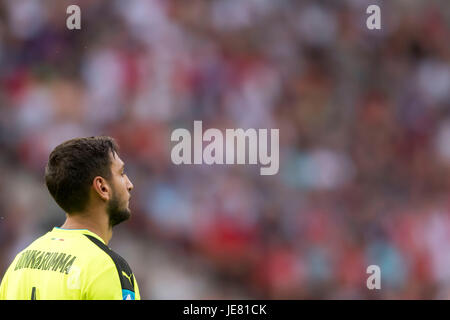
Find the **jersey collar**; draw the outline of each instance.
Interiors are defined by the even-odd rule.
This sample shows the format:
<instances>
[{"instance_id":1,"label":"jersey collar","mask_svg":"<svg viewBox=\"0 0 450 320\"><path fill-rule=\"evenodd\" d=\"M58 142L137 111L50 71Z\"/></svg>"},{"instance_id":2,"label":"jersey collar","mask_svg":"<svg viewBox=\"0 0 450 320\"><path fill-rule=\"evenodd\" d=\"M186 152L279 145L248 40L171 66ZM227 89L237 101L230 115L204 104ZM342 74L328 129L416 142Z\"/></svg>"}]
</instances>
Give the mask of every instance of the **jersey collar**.
<instances>
[{"instance_id":1,"label":"jersey collar","mask_svg":"<svg viewBox=\"0 0 450 320\"><path fill-rule=\"evenodd\" d=\"M74 234L72 233L84 234L88 234L98 239L103 243L105 244L105 242L100 236L93 232L87 229L67 229L58 227L54 227L53 230L55 232L60 232L69 233Z\"/></svg>"}]
</instances>

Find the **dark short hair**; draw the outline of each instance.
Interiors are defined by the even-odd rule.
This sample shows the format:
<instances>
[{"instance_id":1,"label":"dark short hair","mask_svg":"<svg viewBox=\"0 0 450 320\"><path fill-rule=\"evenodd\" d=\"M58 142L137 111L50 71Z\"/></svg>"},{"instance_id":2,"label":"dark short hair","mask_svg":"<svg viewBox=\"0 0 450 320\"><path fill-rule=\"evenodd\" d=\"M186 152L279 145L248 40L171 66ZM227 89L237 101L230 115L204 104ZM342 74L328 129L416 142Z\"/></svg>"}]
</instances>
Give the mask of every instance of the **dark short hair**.
<instances>
[{"instance_id":1,"label":"dark short hair","mask_svg":"<svg viewBox=\"0 0 450 320\"><path fill-rule=\"evenodd\" d=\"M93 180L96 176L100 176L108 180L111 176L111 154L114 158L119 149L113 138L105 136L98 136L96 137L76 138L67 141L57 146L51 153L45 169L45 183L51 195L59 206L67 213L79 212L85 209L89 199L89 193Z\"/></svg>"}]
</instances>

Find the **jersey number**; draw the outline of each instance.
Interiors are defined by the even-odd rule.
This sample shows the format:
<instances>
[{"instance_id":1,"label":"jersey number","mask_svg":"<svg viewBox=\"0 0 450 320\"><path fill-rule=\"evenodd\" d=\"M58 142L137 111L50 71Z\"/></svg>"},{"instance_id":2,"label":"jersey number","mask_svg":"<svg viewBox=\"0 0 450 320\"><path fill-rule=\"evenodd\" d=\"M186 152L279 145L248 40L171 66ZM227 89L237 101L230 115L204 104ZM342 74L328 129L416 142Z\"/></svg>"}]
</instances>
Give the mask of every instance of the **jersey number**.
<instances>
[{"instance_id":1,"label":"jersey number","mask_svg":"<svg viewBox=\"0 0 450 320\"><path fill-rule=\"evenodd\" d=\"M36 287L32 287L31 296L31 300L36 300Z\"/></svg>"}]
</instances>

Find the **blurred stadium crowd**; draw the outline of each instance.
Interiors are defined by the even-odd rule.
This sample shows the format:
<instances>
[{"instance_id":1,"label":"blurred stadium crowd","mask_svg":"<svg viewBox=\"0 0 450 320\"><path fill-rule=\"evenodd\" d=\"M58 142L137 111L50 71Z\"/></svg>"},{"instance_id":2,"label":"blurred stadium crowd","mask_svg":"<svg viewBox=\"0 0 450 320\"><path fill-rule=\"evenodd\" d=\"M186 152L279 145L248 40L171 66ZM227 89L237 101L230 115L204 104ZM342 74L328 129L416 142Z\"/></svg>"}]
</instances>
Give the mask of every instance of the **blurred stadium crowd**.
<instances>
[{"instance_id":1,"label":"blurred stadium crowd","mask_svg":"<svg viewBox=\"0 0 450 320\"><path fill-rule=\"evenodd\" d=\"M63 141L77 136L110 135L118 141L128 175L133 183L132 219L116 228L110 246L127 260L136 275L143 299L246 299L391 299L450 298L450 2L446 0L347 1L197 0L186 1L128 0L101 1L1 0L0 13L0 278L16 253L41 234L63 223L65 216L50 197L44 185L43 172L50 150ZM280 172L274 176L259 176L259 166L174 166L170 160L170 133L176 128L192 128L193 120L202 120L204 128L280 128ZM366 29L366 7L371 4L381 5L382 30ZM81 30L66 29L66 7L77 3L81 9ZM381 266L381 290L366 289L366 268L373 264Z\"/></svg>"}]
</instances>

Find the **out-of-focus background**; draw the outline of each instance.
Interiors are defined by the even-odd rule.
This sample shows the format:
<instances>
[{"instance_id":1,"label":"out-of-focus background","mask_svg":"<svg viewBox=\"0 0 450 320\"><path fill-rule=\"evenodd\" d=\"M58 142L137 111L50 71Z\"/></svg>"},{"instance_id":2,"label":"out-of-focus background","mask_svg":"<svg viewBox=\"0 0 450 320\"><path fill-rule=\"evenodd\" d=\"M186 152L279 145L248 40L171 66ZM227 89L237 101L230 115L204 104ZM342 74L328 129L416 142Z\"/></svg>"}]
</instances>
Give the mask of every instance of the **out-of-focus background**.
<instances>
[{"instance_id":1,"label":"out-of-focus background","mask_svg":"<svg viewBox=\"0 0 450 320\"><path fill-rule=\"evenodd\" d=\"M0 0L0 278L16 254L37 237L63 223L65 215L47 193L42 174L51 149L68 138L107 134L117 139L133 185L132 219L115 228L110 246L127 260L137 277L143 299L313 299L393 299L450 298L450 2L446 0L344 0L340 1L234 0L118 0L112 1ZM259 166L194 165L176 166L170 162L171 132L177 128L191 129L194 120L202 120L204 128L280 128L280 172L273 176L259 176ZM81 7L81 30L66 29L66 7L72 3ZM381 267L381 290L366 289L366 267L373 264ZM382 30L367 30L367 7L371 4L380 5Z\"/></svg>"}]
</instances>

